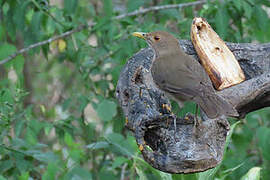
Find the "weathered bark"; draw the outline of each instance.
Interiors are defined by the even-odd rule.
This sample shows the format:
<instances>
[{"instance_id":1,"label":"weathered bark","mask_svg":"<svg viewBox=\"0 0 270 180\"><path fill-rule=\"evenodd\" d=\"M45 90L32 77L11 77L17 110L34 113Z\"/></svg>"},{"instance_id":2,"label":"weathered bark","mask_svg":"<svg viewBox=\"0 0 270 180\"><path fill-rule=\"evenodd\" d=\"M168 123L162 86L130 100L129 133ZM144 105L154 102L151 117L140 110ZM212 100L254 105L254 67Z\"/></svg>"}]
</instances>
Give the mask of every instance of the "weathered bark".
<instances>
[{"instance_id":1,"label":"weathered bark","mask_svg":"<svg viewBox=\"0 0 270 180\"><path fill-rule=\"evenodd\" d=\"M149 70L153 54L151 48L146 48L137 53L127 62L120 75L116 91L116 95L127 119L126 127L135 133L134 135L145 160L154 167L164 172L177 173L187 173L204 171L217 165L222 160L225 141L229 128L228 120L224 116L214 119L209 119L205 116L202 116L203 123L198 129L194 129L193 116L189 114L184 118L178 118L169 110L170 104L166 96L153 84ZM269 71L270 65L270 44L242 44L226 43L239 62L246 76L246 81L232 87L216 92L226 99L236 108L240 115L240 117L244 117L247 113L270 105L270 75ZM187 54L194 56L197 59L196 53L190 41L184 40L180 40L181 46ZM176 120L176 128L174 125L174 120Z\"/></svg>"}]
</instances>

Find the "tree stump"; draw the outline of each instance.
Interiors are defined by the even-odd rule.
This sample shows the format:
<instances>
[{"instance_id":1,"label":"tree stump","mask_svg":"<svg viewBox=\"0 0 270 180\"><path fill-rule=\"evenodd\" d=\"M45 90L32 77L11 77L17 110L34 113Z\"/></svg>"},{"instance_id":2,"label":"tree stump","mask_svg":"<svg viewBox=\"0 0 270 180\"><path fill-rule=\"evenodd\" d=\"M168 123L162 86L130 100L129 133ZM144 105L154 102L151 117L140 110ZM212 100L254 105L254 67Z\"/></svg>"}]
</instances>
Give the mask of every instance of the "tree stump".
<instances>
[{"instance_id":1,"label":"tree stump","mask_svg":"<svg viewBox=\"0 0 270 180\"><path fill-rule=\"evenodd\" d=\"M198 129L194 131L194 117L190 113L183 118L176 117L170 110L170 102L163 92L156 87L153 83L150 71L149 71L153 55L153 51L149 48L144 48L128 60L121 73L118 82L116 90L116 96L123 110L126 117L126 127L134 133L138 146L141 151L144 158L151 166L162 171L170 173L187 173L200 172L214 167L222 161L225 141L229 128L229 123L224 115L215 119L210 119L202 115L202 126ZM248 44L226 43L235 56L244 72L246 80L239 84L217 92L221 96L229 101L237 110L241 119L248 113L264 107L270 106L270 43L266 44ZM180 40L180 45L185 52L198 60L196 53L191 42L187 40ZM176 127L173 123L176 122Z\"/></svg>"}]
</instances>

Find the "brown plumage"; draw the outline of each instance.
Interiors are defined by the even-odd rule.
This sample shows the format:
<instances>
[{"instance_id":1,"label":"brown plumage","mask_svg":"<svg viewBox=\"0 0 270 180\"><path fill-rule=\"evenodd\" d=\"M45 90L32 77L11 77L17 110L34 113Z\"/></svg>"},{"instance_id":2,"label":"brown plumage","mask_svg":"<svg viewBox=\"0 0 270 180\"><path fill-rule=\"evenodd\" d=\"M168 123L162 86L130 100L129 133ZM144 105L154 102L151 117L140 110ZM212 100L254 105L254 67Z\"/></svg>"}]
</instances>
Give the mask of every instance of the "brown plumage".
<instances>
[{"instance_id":1,"label":"brown plumage","mask_svg":"<svg viewBox=\"0 0 270 180\"><path fill-rule=\"evenodd\" d=\"M133 33L133 35L144 39L154 51L154 55L153 62L151 67L151 71L154 83L162 90L171 97L176 100L181 108L184 101L195 101L199 106L206 114L210 118L215 118L221 115L234 116L238 116L237 111L225 100L216 94L209 77L201 65L195 59L188 55L184 53L179 44L178 40L174 36L167 32L157 31L158 32L145 33L141 33L137 32Z\"/></svg>"}]
</instances>

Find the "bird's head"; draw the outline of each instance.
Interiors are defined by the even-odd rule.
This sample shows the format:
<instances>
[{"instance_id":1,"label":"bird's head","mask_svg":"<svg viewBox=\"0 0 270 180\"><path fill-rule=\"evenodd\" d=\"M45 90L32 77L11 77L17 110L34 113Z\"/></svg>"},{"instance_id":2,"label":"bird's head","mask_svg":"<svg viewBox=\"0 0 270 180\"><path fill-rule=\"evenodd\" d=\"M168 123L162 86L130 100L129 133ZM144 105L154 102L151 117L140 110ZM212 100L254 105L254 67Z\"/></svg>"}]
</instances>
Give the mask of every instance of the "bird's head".
<instances>
[{"instance_id":1,"label":"bird's head","mask_svg":"<svg viewBox=\"0 0 270 180\"><path fill-rule=\"evenodd\" d=\"M163 31L157 31L155 32L146 33L142 32L135 32L131 35L144 39L148 44L148 45L154 49L156 56L161 56L165 55L165 56L169 53L171 54L176 51L176 48L179 48L179 44L177 39L171 34L167 32Z\"/></svg>"}]
</instances>

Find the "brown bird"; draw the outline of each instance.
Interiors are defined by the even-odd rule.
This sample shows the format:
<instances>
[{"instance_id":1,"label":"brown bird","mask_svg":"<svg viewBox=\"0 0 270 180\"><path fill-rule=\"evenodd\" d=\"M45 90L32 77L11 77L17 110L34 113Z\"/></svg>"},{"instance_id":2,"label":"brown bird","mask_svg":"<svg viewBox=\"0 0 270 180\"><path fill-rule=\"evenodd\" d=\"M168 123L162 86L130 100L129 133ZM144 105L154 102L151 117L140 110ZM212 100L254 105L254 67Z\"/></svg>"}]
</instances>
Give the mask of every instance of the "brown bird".
<instances>
[{"instance_id":1,"label":"brown bird","mask_svg":"<svg viewBox=\"0 0 270 180\"><path fill-rule=\"evenodd\" d=\"M190 56L183 52L183 51L179 45L179 41L171 34L167 32L161 31L146 33L138 32L134 32L133 35L140 38L143 38L154 51L154 55L152 64L151 69L151 73L155 84L168 95L178 102L178 104L182 109L184 101L195 101L199 106L202 111L210 118L216 118L221 115L234 116L238 116L237 111L225 100L216 94L209 77L204 69L199 62Z\"/></svg>"}]
</instances>

